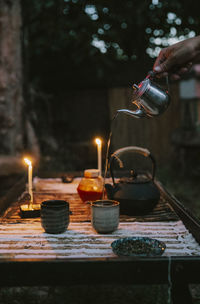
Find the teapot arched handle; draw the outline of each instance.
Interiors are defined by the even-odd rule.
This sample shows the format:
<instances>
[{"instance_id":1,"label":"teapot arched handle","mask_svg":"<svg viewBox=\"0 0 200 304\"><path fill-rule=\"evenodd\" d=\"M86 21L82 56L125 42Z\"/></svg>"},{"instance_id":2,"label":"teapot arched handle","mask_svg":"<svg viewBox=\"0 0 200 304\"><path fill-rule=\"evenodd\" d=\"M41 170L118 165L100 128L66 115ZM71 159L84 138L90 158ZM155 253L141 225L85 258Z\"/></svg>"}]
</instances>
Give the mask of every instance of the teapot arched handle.
<instances>
[{"instance_id":1,"label":"teapot arched handle","mask_svg":"<svg viewBox=\"0 0 200 304\"><path fill-rule=\"evenodd\" d=\"M152 180L154 180L156 167L156 163L155 159L148 149L143 148L135 146L127 146L129 147L124 147L117 150L111 155L110 162L110 172L113 183L115 185L114 175L113 170L113 163L114 159L116 159L120 167L123 168L123 163L120 157L124 152L131 152L140 154L144 156L144 157L148 157L151 159L152 163Z\"/></svg>"}]
</instances>

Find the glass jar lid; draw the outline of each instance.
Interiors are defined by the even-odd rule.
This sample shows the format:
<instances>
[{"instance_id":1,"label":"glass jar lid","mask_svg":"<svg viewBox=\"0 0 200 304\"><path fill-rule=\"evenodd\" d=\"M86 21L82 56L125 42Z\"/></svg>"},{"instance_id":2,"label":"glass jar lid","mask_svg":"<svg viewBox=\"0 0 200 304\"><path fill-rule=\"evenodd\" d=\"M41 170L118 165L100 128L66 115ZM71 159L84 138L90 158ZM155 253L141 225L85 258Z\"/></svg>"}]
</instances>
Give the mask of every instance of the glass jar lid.
<instances>
[{"instance_id":1,"label":"glass jar lid","mask_svg":"<svg viewBox=\"0 0 200 304\"><path fill-rule=\"evenodd\" d=\"M94 178L99 176L99 172L100 173L98 169L87 169L85 170L84 171L84 177L90 178Z\"/></svg>"}]
</instances>

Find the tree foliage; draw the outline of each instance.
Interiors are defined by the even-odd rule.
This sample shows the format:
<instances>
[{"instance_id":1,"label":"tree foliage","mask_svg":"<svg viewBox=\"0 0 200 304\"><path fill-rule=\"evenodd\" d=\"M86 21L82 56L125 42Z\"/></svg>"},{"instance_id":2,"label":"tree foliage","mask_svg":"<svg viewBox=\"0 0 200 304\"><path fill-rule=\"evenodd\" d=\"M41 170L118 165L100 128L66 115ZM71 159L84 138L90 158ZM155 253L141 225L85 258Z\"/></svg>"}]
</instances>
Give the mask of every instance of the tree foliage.
<instances>
[{"instance_id":1,"label":"tree foliage","mask_svg":"<svg viewBox=\"0 0 200 304\"><path fill-rule=\"evenodd\" d=\"M42 0L36 0L28 1L22 0L24 27L24 45L26 60L29 65L28 73L31 81L46 90L52 90L52 86L56 90L77 86L108 86L128 84L137 75L147 72L161 48L175 42L177 38L182 39L199 34L199 15L198 0L193 0L192 4L186 0L123 0Z\"/></svg>"}]
</instances>

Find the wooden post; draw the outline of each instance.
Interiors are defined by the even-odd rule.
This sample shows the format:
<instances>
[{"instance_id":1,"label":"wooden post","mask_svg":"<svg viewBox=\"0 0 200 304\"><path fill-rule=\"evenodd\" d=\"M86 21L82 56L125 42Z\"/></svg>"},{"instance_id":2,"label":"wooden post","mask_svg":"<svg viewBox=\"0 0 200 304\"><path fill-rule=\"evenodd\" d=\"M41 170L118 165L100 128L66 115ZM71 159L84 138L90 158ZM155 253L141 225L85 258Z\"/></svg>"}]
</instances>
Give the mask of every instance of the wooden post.
<instances>
[{"instance_id":1,"label":"wooden post","mask_svg":"<svg viewBox=\"0 0 200 304\"><path fill-rule=\"evenodd\" d=\"M0 150L0 154L10 155L14 155L23 149L22 112L23 99L22 88L22 71L21 48L21 15L20 0L11 1L5 0L1 0L0 3L0 143L1 141Z\"/></svg>"}]
</instances>

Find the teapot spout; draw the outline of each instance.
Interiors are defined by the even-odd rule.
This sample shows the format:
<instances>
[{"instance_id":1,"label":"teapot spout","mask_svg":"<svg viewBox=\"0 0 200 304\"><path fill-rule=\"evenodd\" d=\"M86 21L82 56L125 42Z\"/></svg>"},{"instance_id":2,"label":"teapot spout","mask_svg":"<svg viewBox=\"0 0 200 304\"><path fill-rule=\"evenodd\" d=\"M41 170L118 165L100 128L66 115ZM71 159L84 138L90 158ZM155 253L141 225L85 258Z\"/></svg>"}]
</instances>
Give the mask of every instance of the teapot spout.
<instances>
[{"instance_id":1,"label":"teapot spout","mask_svg":"<svg viewBox=\"0 0 200 304\"><path fill-rule=\"evenodd\" d=\"M121 109L116 111L119 113L124 113L128 115L133 117L138 118L146 117L146 116L142 109L139 108L135 111L131 111L126 109Z\"/></svg>"}]
</instances>

